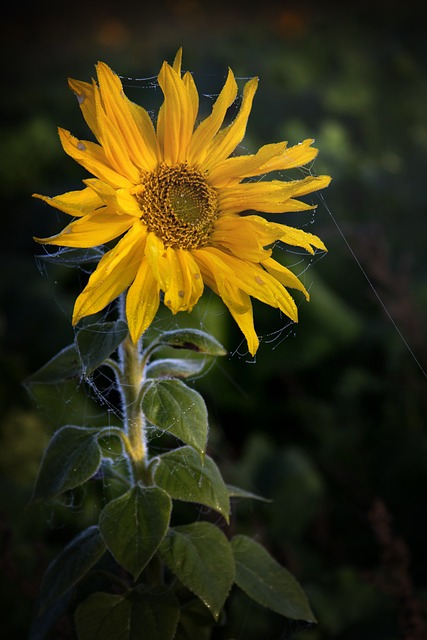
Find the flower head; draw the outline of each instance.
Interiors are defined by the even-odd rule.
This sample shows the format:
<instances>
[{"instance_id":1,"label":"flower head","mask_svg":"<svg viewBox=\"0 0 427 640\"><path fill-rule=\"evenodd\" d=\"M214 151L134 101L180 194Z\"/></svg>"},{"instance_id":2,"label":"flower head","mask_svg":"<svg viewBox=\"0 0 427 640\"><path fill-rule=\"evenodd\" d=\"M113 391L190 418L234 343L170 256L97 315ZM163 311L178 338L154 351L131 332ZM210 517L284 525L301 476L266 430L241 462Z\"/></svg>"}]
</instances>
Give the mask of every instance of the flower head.
<instances>
[{"instance_id":1,"label":"flower head","mask_svg":"<svg viewBox=\"0 0 427 640\"><path fill-rule=\"evenodd\" d=\"M104 254L75 303L73 325L82 318L100 311L126 290L126 314L131 337L136 342L154 319L161 300L172 312L191 311L201 297L205 284L221 297L246 338L250 353L255 355L259 342L254 326L251 297L279 309L293 321L297 321L297 307L287 288L300 289L308 299L308 293L296 275L272 258L272 246L279 241L302 248L313 254L315 249L326 250L320 238L299 229L266 220L255 212L277 214L314 208L297 198L328 186L329 176L308 176L299 180L249 180L275 171L300 167L312 161L317 153L309 139L289 148L286 142L265 145L252 155L231 155L243 139L257 84L256 77L246 82L239 111L230 125L222 126L228 109L237 98L237 85L231 69L209 116L197 124L199 97L192 75L181 71L181 49L171 65L164 61L157 80L164 96L155 126L146 111L125 96L119 77L104 62L96 65L98 82L68 81L76 95L83 115L98 142L78 140L65 130L58 129L64 150L95 177L84 180L85 188L54 197L34 195L75 218L60 234L47 238L36 238L37 242L69 247L94 247L117 239L116 244Z\"/></svg>"}]
</instances>

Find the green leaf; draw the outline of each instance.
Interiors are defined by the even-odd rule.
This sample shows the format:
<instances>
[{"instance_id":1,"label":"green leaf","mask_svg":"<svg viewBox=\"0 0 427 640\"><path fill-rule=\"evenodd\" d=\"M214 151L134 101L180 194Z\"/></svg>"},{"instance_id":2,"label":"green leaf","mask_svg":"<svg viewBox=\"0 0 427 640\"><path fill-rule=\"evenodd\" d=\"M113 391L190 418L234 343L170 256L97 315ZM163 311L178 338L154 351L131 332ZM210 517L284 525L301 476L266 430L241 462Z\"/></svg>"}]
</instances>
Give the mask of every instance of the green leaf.
<instances>
[{"instance_id":1,"label":"green leaf","mask_svg":"<svg viewBox=\"0 0 427 640\"><path fill-rule=\"evenodd\" d=\"M209 610L198 598L186 603L181 606L181 613L176 636L176 640L211 640L212 634L212 628L215 623Z\"/></svg>"},{"instance_id":2,"label":"green leaf","mask_svg":"<svg viewBox=\"0 0 427 640\"><path fill-rule=\"evenodd\" d=\"M66 592L77 584L97 562L106 551L106 545L100 534L97 526L91 526L74 538L65 548L60 555L53 560L47 569L43 579L40 591L40 613L63 596Z\"/></svg>"},{"instance_id":3,"label":"green leaf","mask_svg":"<svg viewBox=\"0 0 427 640\"><path fill-rule=\"evenodd\" d=\"M228 522L230 510L229 494L218 467L212 459L207 456L202 460L192 447L184 446L161 455L152 461L155 466L154 475L154 481L174 499L199 503L212 508L219 512Z\"/></svg>"},{"instance_id":4,"label":"green leaf","mask_svg":"<svg viewBox=\"0 0 427 640\"><path fill-rule=\"evenodd\" d=\"M214 338L209 334L197 329L188 328L165 332L156 340L159 344L179 349L185 349L208 355L217 356L223 356L228 354L225 348Z\"/></svg>"},{"instance_id":5,"label":"green leaf","mask_svg":"<svg viewBox=\"0 0 427 640\"><path fill-rule=\"evenodd\" d=\"M73 426L64 426L55 433L50 442L42 460L33 495L33 499L37 500L53 498L68 490L72 489L90 479L97 471L101 463L101 450L97 441L98 429Z\"/></svg>"},{"instance_id":6,"label":"green leaf","mask_svg":"<svg viewBox=\"0 0 427 640\"><path fill-rule=\"evenodd\" d=\"M149 364L146 369L146 378L161 378L163 377L185 379L197 376L202 372L205 367L205 360L188 360L167 358L156 360Z\"/></svg>"},{"instance_id":7,"label":"green leaf","mask_svg":"<svg viewBox=\"0 0 427 640\"><path fill-rule=\"evenodd\" d=\"M79 640L142 640L172 640L175 636L176 629L180 613L179 604L173 593L164 589L153 588L149 591L134 590L123 596L98 592L93 594L77 608L75 616L76 626Z\"/></svg>"},{"instance_id":8,"label":"green leaf","mask_svg":"<svg viewBox=\"0 0 427 640\"><path fill-rule=\"evenodd\" d=\"M148 380L143 386L142 410L150 423L158 428L171 434L193 447L203 455L205 453L208 430L208 419L206 406L202 396L179 380L166 379Z\"/></svg>"},{"instance_id":9,"label":"green leaf","mask_svg":"<svg viewBox=\"0 0 427 640\"><path fill-rule=\"evenodd\" d=\"M99 522L101 533L110 551L118 563L131 573L136 580L156 551L168 529L172 505L170 497L162 489L155 487L143 487L138 484L120 497L108 503L101 513Z\"/></svg>"},{"instance_id":10,"label":"green leaf","mask_svg":"<svg viewBox=\"0 0 427 640\"><path fill-rule=\"evenodd\" d=\"M38 370L24 381L25 386L30 389L33 384L52 384L56 385L74 378L79 378L82 374L82 368L78 352L75 345L70 345L62 350Z\"/></svg>"},{"instance_id":11,"label":"green leaf","mask_svg":"<svg viewBox=\"0 0 427 640\"><path fill-rule=\"evenodd\" d=\"M78 331L76 338L76 345L81 361L82 369L85 376L89 375L97 368L114 352L127 336L128 332L127 322L120 320L115 322L96 323L84 327Z\"/></svg>"},{"instance_id":12,"label":"green leaf","mask_svg":"<svg viewBox=\"0 0 427 640\"><path fill-rule=\"evenodd\" d=\"M262 546L253 540L243 535L239 535L232 538L231 545L234 554L236 570L235 582L249 597L263 606L272 610L288 618L310 622L316 621L302 588L293 576L275 560L271 556Z\"/></svg>"},{"instance_id":13,"label":"green leaf","mask_svg":"<svg viewBox=\"0 0 427 640\"><path fill-rule=\"evenodd\" d=\"M207 606L216 620L217 620L234 580L234 561L230 545L224 533L217 527L207 522L197 522L189 525L171 528L159 548L159 553L162 559L179 580Z\"/></svg>"},{"instance_id":14,"label":"green leaf","mask_svg":"<svg viewBox=\"0 0 427 640\"><path fill-rule=\"evenodd\" d=\"M272 502L272 500L263 497L233 485L227 485L228 494L230 498L254 499L259 501L268 502Z\"/></svg>"}]
</instances>

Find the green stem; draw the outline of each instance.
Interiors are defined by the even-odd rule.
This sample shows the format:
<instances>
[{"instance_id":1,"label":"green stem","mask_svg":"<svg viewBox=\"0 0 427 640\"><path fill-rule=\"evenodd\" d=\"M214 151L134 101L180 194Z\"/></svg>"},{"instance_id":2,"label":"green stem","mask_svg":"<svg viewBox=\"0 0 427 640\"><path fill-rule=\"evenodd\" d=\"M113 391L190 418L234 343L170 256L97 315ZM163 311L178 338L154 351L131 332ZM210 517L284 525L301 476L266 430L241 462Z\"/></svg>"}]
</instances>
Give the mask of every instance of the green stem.
<instances>
[{"instance_id":1,"label":"green stem","mask_svg":"<svg viewBox=\"0 0 427 640\"><path fill-rule=\"evenodd\" d=\"M127 441L126 446L134 482L141 481L145 483L149 482L148 472L147 474L148 454L145 427L145 418L141 410L139 401L141 388L144 378L144 372L145 364L142 358L141 340L134 345L129 335L119 347L119 354L121 373L119 385L122 401L122 406L124 417L124 429ZM124 316L123 301L121 301L121 315Z\"/></svg>"}]
</instances>

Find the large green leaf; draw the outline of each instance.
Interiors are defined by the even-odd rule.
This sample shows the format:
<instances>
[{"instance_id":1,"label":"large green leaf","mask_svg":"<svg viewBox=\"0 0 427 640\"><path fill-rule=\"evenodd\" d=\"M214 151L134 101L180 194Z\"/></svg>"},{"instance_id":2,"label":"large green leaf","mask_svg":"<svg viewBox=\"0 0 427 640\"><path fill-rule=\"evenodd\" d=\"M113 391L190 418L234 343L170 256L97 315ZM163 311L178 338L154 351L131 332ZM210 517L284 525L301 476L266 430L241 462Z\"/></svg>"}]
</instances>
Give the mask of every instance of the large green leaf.
<instances>
[{"instance_id":1,"label":"large green leaf","mask_svg":"<svg viewBox=\"0 0 427 640\"><path fill-rule=\"evenodd\" d=\"M127 336L128 332L127 322L120 320L115 322L109 322L92 324L84 327L78 331L76 338L76 343L81 362L82 370L85 376L89 375L98 367L114 352Z\"/></svg>"},{"instance_id":2,"label":"large green leaf","mask_svg":"<svg viewBox=\"0 0 427 640\"><path fill-rule=\"evenodd\" d=\"M202 460L192 447L184 446L166 453L153 460L155 466L154 479L157 485L163 489L174 499L199 503L215 509L228 521L230 512L230 505L228 489L215 462L208 455Z\"/></svg>"},{"instance_id":3,"label":"large green leaf","mask_svg":"<svg viewBox=\"0 0 427 640\"><path fill-rule=\"evenodd\" d=\"M73 426L64 426L55 433L50 442L43 457L34 490L33 498L37 500L52 498L85 482L95 474L101 463L101 450L97 441L98 429Z\"/></svg>"},{"instance_id":4,"label":"large green leaf","mask_svg":"<svg viewBox=\"0 0 427 640\"><path fill-rule=\"evenodd\" d=\"M138 484L129 491L107 504L101 513L99 522L101 533L110 551L118 563L133 575L136 579L154 554L168 529L172 505L170 496L158 487L144 487Z\"/></svg>"},{"instance_id":5,"label":"large green leaf","mask_svg":"<svg viewBox=\"0 0 427 640\"><path fill-rule=\"evenodd\" d=\"M293 576L283 567L257 542L243 535L239 535L232 538L231 545L235 560L236 571L235 582L249 597L263 606L272 610L288 618L310 622L316 621L302 588Z\"/></svg>"},{"instance_id":6,"label":"large green leaf","mask_svg":"<svg viewBox=\"0 0 427 640\"><path fill-rule=\"evenodd\" d=\"M82 374L82 369L79 354L74 344L63 349L38 370L33 374L25 379L24 383L30 392L32 385L59 384L74 378L79 378Z\"/></svg>"},{"instance_id":7,"label":"large green leaf","mask_svg":"<svg viewBox=\"0 0 427 640\"><path fill-rule=\"evenodd\" d=\"M210 523L201 521L188 525L171 528L159 548L159 553L162 559L169 568L188 589L193 593L208 607L215 619L217 620L234 580L234 561L230 545L222 530Z\"/></svg>"},{"instance_id":8,"label":"large green leaf","mask_svg":"<svg viewBox=\"0 0 427 640\"><path fill-rule=\"evenodd\" d=\"M98 592L93 594L76 609L75 622L79 640L170 640L174 639L179 616L179 604L173 593L162 588L154 588L147 591L135 590L123 596Z\"/></svg>"},{"instance_id":9,"label":"large green leaf","mask_svg":"<svg viewBox=\"0 0 427 640\"><path fill-rule=\"evenodd\" d=\"M171 379L159 379L155 380L148 380L143 387L142 409L149 422L158 428L171 434L193 447L202 454L205 454L208 430L208 419L206 406L202 396L179 380Z\"/></svg>"},{"instance_id":10,"label":"large green leaf","mask_svg":"<svg viewBox=\"0 0 427 640\"><path fill-rule=\"evenodd\" d=\"M47 569L43 579L40 591L40 613L43 613L46 609L60 598L80 581L102 556L106 550L106 545L100 534L98 526L91 526L74 538L65 548L60 555L53 560Z\"/></svg>"},{"instance_id":11,"label":"large green leaf","mask_svg":"<svg viewBox=\"0 0 427 640\"><path fill-rule=\"evenodd\" d=\"M191 328L179 329L162 333L158 338L156 342L159 344L164 345L178 349L185 349L208 355L217 356L223 356L228 354L225 348L214 338L209 334L200 330Z\"/></svg>"}]
</instances>

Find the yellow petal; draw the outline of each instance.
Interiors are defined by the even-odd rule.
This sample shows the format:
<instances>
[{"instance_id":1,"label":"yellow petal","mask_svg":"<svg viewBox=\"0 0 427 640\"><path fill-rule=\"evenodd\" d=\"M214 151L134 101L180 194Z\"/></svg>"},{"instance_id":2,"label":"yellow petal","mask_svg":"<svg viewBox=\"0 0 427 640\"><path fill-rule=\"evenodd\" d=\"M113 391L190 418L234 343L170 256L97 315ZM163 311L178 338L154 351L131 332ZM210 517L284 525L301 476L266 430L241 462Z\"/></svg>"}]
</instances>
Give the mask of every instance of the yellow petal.
<instances>
[{"instance_id":1,"label":"yellow petal","mask_svg":"<svg viewBox=\"0 0 427 640\"><path fill-rule=\"evenodd\" d=\"M270 249L267 250L264 248L271 244L278 239L276 231L270 230L266 225L262 229L260 224L255 224L253 219L257 216L247 216L243 217L236 215L220 216L215 224L215 228L210 238L210 244L223 248L237 256L253 262L259 262L267 258L271 253ZM259 219L265 222L263 218Z\"/></svg>"},{"instance_id":2,"label":"yellow petal","mask_svg":"<svg viewBox=\"0 0 427 640\"><path fill-rule=\"evenodd\" d=\"M121 215L117 215L114 210L108 207L103 207L69 224L61 233L47 238L33 238L38 242L44 244L52 244L57 246L76 247L86 248L98 246L118 237L128 230L135 222L134 216Z\"/></svg>"},{"instance_id":3,"label":"yellow petal","mask_svg":"<svg viewBox=\"0 0 427 640\"><path fill-rule=\"evenodd\" d=\"M91 84L73 79L69 79L68 83L70 87L74 92L76 96L84 118L89 127L99 141L98 132L98 127L97 123L94 93L94 86Z\"/></svg>"},{"instance_id":4,"label":"yellow petal","mask_svg":"<svg viewBox=\"0 0 427 640\"><path fill-rule=\"evenodd\" d=\"M219 190L219 206L221 211L225 213L236 213L249 210L253 210L268 213L280 213L289 211L308 210L314 206L292 199L298 196L305 195L323 188L327 187L331 179L327 176L309 177L303 179L285 182L277 180L244 183Z\"/></svg>"},{"instance_id":5,"label":"yellow petal","mask_svg":"<svg viewBox=\"0 0 427 640\"><path fill-rule=\"evenodd\" d=\"M315 140L308 139L297 145L287 148L287 142L276 143L265 145L259 149L256 154L233 157L228 158L221 163L212 168L209 174L209 183L218 188L240 181L246 177L256 176L279 170L285 170L302 166L310 162L316 157L319 150L310 146Z\"/></svg>"},{"instance_id":6,"label":"yellow petal","mask_svg":"<svg viewBox=\"0 0 427 640\"><path fill-rule=\"evenodd\" d=\"M194 165L200 168L206 156L207 150L213 138L219 130L224 120L227 110L237 97L237 86L233 72L229 68L227 79L224 86L212 108L212 113L205 119L201 122L193 134L188 148L187 157L189 163Z\"/></svg>"},{"instance_id":7,"label":"yellow petal","mask_svg":"<svg viewBox=\"0 0 427 640\"><path fill-rule=\"evenodd\" d=\"M135 198L129 189L115 189L106 183L96 179L88 179L83 182L91 187L98 195L102 202L115 210L118 215L125 214L134 216L140 218L141 214L141 211Z\"/></svg>"},{"instance_id":8,"label":"yellow petal","mask_svg":"<svg viewBox=\"0 0 427 640\"><path fill-rule=\"evenodd\" d=\"M238 114L233 122L227 127L218 133L212 141L208 148L204 165L204 169L208 171L228 157L242 140L245 134L248 119L252 105L253 100L258 84L258 78L255 77L246 83L243 92L243 99Z\"/></svg>"},{"instance_id":9,"label":"yellow petal","mask_svg":"<svg viewBox=\"0 0 427 640\"><path fill-rule=\"evenodd\" d=\"M109 162L102 147L95 143L88 141L81 141L71 135L71 133L63 129L59 129L59 136L65 152L90 172L101 180L116 188L129 188L133 185L128 179L116 171L111 167Z\"/></svg>"},{"instance_id":10,"label":"yellow petal","mask_svg":"<svg viewBox=\"0 0 427 640\"><path fill-rule=\"evenodd\" d=\"M163 159L167 164L172 165L186 161L187 149L193 131L195 120L192 99L189 90L175 70L165 62L162 67L158 77L159 84L164 94L164 101L159 111L157 127L157 133L160 149L163 154Z\"/></svg>"},{"instance_id":11,"label":"yellow petal","mask_svg":"<svg viewBox=\"0 0 427 640\"><path fill-rule=\"evenodd\" d=\"M262 261L262 265L268 272L271 275L286 287L294 288L303 292L308 302L310 297L308 292L297 276L290 270L272 258L268 258L267 260Z\"/></svg>"},{"instance_id":12,"label":"yellow petal","mask_svg":"<svg viewBox=\"0 0 427 640\"><path fill-rule=\"evenodd\" d=\"M139 183L140 171L131 160L129 154L126 140L114 122L108 116L104 108L101 98L99 90L95 87L95 95L96 113L98 128L100 142L111 166L119 173L125 176L134 184Z\"/></svg>"},{"instance_id":13,"label":"yellow petal","mask_svg":"<svg viewBox=\"0 0 427 640\"><path fill-rule=\"evenodd\" d=\"M100 311L121 294L131 283L134 279L138 270L143 252L146 232L143 224L138 221L133 226L114 248L106 253L100 261L96 269L90 277L87 285L75 302L73 317L73 326L83 317L94 314Z\"/></svg>"},{"instance_id":14,"label":"yellow petal","mask_svg":"<svg viewBox=\"0 0 427 640\"><path fill-rule=\"evenodd\" d=\"M192 119L193 123L196 121L198 113L199 105L199 97L198 93L192 74L188 72L186 72L183 77L183 81L186 88L189 96L192 109Z\"/></svg>"},{"instance_id":15,"label":"yellow petal","mask_svg":"<svg viewBox=\"0 0 427 640\"><path fill-rule=\"evenodd\" d=\"M98 79L102 100L102 104L108 119L112 122L119 135L123 140L128 152L130 158L135 165L146 171L150 171L154 169L157 161L156 152L156 146L152 148L152 138L150 135L146 141L136 123L130 107L129 101L124 94L122 84L118 76L104 63L100 62L97 66Z\"/></svg>"},{"instance_id":16,"label":"yellow petal","mask_svg":"<svg viewBox=\"0 0 427 640\"><path fill-rule=\"evenodd\" d=\"M225 264L217 261L208 253L202 249L193 251L193 255L199 264L205 282L216 294L220 296L235 321L244 335L247 342L249 351L253 357L259 347L259 341L255 331L253 320L253 310L249 295L240 289L233 281L233 271Z\"/></svg>"},{"instance_id":17,"label":"yellow petal","mask_svg":"<svg viewBox=\"0 0 427 640\"><path fill-rule=\"evenodd\" d=\"M103 205L103 201L92 188L89 186L80 190L68 192L58 196L50 197L38 194L33 194L33 197L40 199L44 201L51 206L60 210L74 217L80 217L89 213Z\"/></svg>"},{"instance_id":18,"label":"yellow petal","mask_svg":"<svg viewBox=\"0 0 427 640\"><path fill-rule=\"evenodd\" d=\"M160 300L159 293L160 289L157 281L154 277L148 261L144 258L139 268L134 281L130 287L126 299L126 315L128 323L130 335L135 344L141 336L151 324L157 312Z\"/></svg>"},{"instance_id":19,"label":"yellow petal","mask_svg":"<svg viewBox=\"0 0 427 640\"><path fill-rule=\"evenodd\" d=\"M282 234L279 239L289 245L301 247L308 251L309 253L314 254L313 247L323 251L327 251L327 249L323 242L316 236L296 228L284 225L278 225L282 227Z\"/></svg>"}]
</instances>

